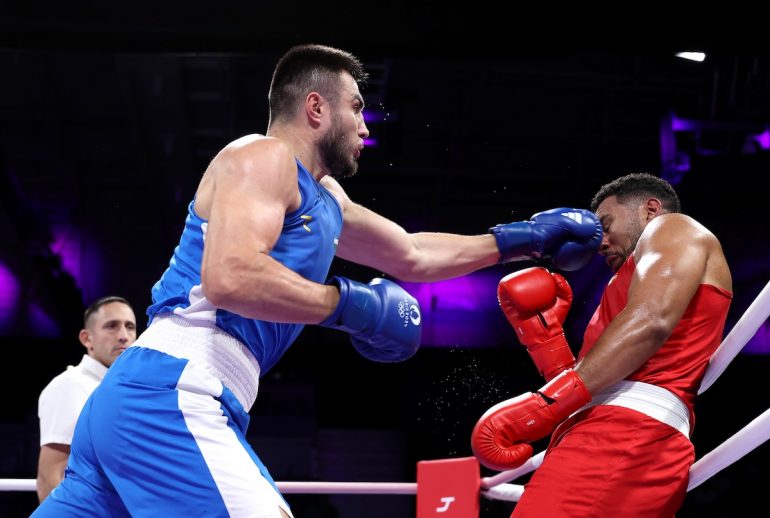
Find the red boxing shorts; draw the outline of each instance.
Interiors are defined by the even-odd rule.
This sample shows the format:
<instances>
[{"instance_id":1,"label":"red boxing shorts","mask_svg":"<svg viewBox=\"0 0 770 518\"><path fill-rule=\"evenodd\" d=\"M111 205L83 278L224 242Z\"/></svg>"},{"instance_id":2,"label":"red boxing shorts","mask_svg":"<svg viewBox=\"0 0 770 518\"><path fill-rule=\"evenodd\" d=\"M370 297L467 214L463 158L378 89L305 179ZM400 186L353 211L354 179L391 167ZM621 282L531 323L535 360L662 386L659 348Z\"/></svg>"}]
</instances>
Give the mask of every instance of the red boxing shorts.
<instances>
[{"instance_id":1,"label":"red boxing shorts","mask_svg":"<svg viewBox=\"0 0 770 518\"><path fill-rule=\"evenodd\" d=\"M681 506L686 493L690 468L695 459L694 449L688 437L673 427L634 410L618 406L601 405L592 407L569 419L562 427L566 431L552 440L543 462L526 485L522 498L516 505L512 517L567 517L571 518L597 516L650 517L673 517Z\"/></svg>"}]
</instances>

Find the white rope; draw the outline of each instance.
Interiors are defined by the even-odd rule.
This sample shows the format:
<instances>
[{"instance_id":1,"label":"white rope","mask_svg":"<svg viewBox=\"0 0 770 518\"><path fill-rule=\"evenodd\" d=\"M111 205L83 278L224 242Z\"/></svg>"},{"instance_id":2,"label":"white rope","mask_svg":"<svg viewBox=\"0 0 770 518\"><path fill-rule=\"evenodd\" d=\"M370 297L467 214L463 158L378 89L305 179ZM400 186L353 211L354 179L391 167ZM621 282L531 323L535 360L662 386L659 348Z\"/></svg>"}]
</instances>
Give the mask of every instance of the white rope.
<instances>
[{"instance_id":1,"label":"white rope","mask_svg":"<svg viewBox=\"0 0 770 518\"><path fill-rule=\"evenodd\" d=\"M709 388L724 371L729 364L755 334L770 315L770 282L769 282L731 330L712 356L698 392L699 395Z\"/></svg>"},{"instance_id":2,"label":"white rope","mask_svg":"<svg viewBox=\"0 0 770 518\"><path fill-rule=\"evenodd\" d=\"M695 488L718 472L735 462L770 438L770 408L756 418L726 441L701 458L691 467L688 487L688 491Z\"/></svg>"},{"instance_id":3,"label":"white rope","mask_svg":"<svg viewBox=\"0 0 770 518\"><path fill-rule=\"evenodd\" d=\"M500 484L514 480L519 477L529 473L535 470L542 464L545 453L544 451L535 455L529 459L522 465L512 470L504 471L493 476L481 478L481 487L485 489L490 489Z\"/></svg>"},{"instance_id":4,"label":"white rope","mask_svg":"<svg viewBox=\"0 0 770 518\"><path fill-rule=\"evenodd\" d=\"M770 438L770 410L768 410L719 446L691 465L689 490L694 488L715 474L736 461L766 441ZM710 387L753 336L770 315L770 281L734 326L711 357L698 393L702 393ZM518 468L501 472L496 475L482 479L482 487L487 489L485 496L507 500L511 497L516 497L517 502L520 494L518 485L509 484L498 491L492 491L493 488L532 472L540 466L545 452L540 452Z\"/></svg>"},{"instance_id":5,"label":"white rope","mask_svg":"<svg viewBox=\"0 0 770 518\"><path fill-rule=\"evenodd\" d=\"M413 495L417 493L417 483L392 483L360 482L276 482L277 487L282 493L317 494L394 494Z\"/></svg>"},{"instance_id":6,"label":"white rope","mask_svg":"<svg viewBox=\"0 0 770 518\"><path fill-rule=\"evenodd\" d=\"M417 483L359 482L306 482L290 481L288 482L276 482L276 486L282 493L291 494L393 494L413 495L417 493ZM36 491L36 479L0 479L0 491Z\"/></svg>"},{"instance_id":7,"label":"white rope","mask_svg":"<svg viewBox=\"0 0 770 518\"><path fill-rule=\"evenodd\" d=\"M505 501L518 502L524 491L524 486L515 484L503 483L505 484L500 484L487 490L482 492L482 495L489 499Z\"/></svg>"},{"instance_id":8,"label":"white rope","mask_svg":"<svg viewBox=\"0 0 770 518\"><path fill-rule=\"evenodd\" d=\"M0 491L36 491L36 479L0 479Z\"/></svg>"},{"instance_id":9,"label":"white rope","mask_svg":"<svg viewBox=\"0 0 770 518\"><path fill-rule=\"evenodd\" d=\"M738 460L770 438L770 408L730 438L693 464L690 471L689 492L720 471ZM770 284L769 282L716 350L709 363L698 393L702 393L710 387L770 315ZM417 483L335 482L275 482L281 493L322 494L400 494L411 495L417 493ZM489 499L518 502L525 486L505 483L536 470L542 463L545 452L540 452L516 469L501 472L494 476L481 479L482 494ZM36 491L36 479L0 479L0 491Z\"/></svg>"}]
</instances>

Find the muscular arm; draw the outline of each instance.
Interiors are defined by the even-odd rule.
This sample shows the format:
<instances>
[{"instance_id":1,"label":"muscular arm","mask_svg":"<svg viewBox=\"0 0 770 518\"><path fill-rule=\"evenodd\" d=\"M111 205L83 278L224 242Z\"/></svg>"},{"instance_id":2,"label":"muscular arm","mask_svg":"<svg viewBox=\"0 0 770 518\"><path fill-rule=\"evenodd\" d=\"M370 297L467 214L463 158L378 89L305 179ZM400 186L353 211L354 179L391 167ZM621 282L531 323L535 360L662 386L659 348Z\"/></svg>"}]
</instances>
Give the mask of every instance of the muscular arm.
<instances>
[{"instance_id":1,"label":"muscular arm","mask_svg":"<svg viewBox=\"0 0 770 518\"><path fill-rule=\"evenodd\" d=\"M339 257L380 270L404 281L435 281L460 276L497 263L500 256L494 237L490 234L467 236L454 234L421 232L411 234L397 224L350 200L336 181L325 177L321 183L333 193L343 207L344 213L344 225L337 252Z\"/></svg>"},{"instance_id":2,"label":"muscular arm","mask_svg":"<svg viewBox=\"0 0 770 518\"><path fill-rule=\"evenodd\" d=\"M52 443L41 446L38 467L36 485L39 501L42 502L49 494L52 490L60 484L63 479L70 451L70 446L65 444L58 444Z\"/></svg>"},{"instance_id":3,"label":"muscular arm","mask_svg":"<svg viewBox=\"0 0 770 518\"><path fill-rule=\"evenodd\" d=\"M715 238L702 227L686 216L679 214L665 214L651 221L641 236L634 253L636 267L629 289L627 305L607 327L597 342L585 357L578 364L576 369L590 393L594 394L623 379L635 371L660 348L678 323L704 277L710 248L714 246Z\"/></svg>"},{"instance_id":4,"label":"muscular arm","mask_svg":"<svg viewBox=\"0 0 770 518\"><path fill-rule=\"evenodd\" d=\"M256 140L241 140L226 148L215 158L201 184L195 210L208 219L201 273L203 291L213 305L247 317L278 322L318 323L330 314L337 305L339 295L336 288L312 282L291 271L268 255L279 238L286 212L295 209L299 202L296 163L289 149L278 140L265 138Z\"/></svg>"}]
</instances>

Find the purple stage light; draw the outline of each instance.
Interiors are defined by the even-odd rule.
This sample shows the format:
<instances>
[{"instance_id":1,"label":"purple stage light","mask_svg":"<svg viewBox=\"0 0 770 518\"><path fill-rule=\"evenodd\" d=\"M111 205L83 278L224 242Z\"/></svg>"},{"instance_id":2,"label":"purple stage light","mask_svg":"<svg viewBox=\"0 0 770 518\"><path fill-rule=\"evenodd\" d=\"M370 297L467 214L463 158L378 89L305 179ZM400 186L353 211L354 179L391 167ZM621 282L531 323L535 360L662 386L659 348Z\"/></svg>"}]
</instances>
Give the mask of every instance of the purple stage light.
<instances>
[{"instance_id":1,"label":"purple stage light","mask_svg":"<svg viewBox=\"0 0 770 518\"><path fill-rule=\"evenodd\" d=\"M697 121L692 121L694 120L680 118L672 114L671 119L671 130L675 132L692 131L701 128Z\"/></svg>"},{"instance_id":2,"label":"purple stage light","mask_svg":"<svg viewBox=\"0 0 770 518\"><path fill-rule=\"evenodd\" d=\"M11 329L15 320L19 307L19 302L20 286L19 282L9 268L0 261L0 332L4 333Z\"/></svg>"},{"instance_id":3,"label":"purple stage light","mask_svg":"<svg viewBox=\"0 0 770 518\"><path fill-rule=\"evenodd\" d=\"M689 172L690 168L690 159L688 154L684 151L677 149L677 144L675 132L678 127L684 126L684 121L672 114L668 114L662 118L659 128L659 133L661 156L661 177L670 182L673 186L679 184L685 173Z\"/></svg>"},{"instance_id":4,"label":"purple stage light","mask_svg":"<svg viewBox=\"0 0 770 518\"><path fill-rule=\"evenodd\" d=\"M366 123L389 122L397 119L396 114L386 111L375 109L366 109L363 113L363 118Z\"/></svg>"},{"instance_id":5,"label":"purple stage light","mask_svg":"<svg viewBox=\"0 0 770 518\"><path fill-rule=\"evenodd\" d=\"M770 150L770 129L766 129L764 132L757 134L753 136L754 139L760 147L761 149L766 150Z\"/></svg>"},{"instance_id":6,"label":"purple stage light","mask_svg":"<svg viewBox=\"0 0 770 518\"><path fill-rule=\"evenodd\" d=\"M47 338L55 338L60 336L60 330L59 325L42 307L35 303L32 303L27 306L27 312L28 328L34 330L35 336Z\"/></svg>"},{"instance_id":7,"label":"purple stage light","mask_svg":"<svg viewBox=\"0 0 770 518\"><path fill-rule=\"evenodd\" d=\"M498 282L504 274L493 270L473 273L460 278L431 283L399 283L417 299L421 306L423 321L423 345L442 347L478 347L495 346L514 333L507 325L498 305L496 291Z\"/></svg>"},{"instance_id":8,"label":"purple stage light","mask_svg":"<svg viewBox=\"0 0 770 518\"><path fill-rule=\"evenodd\" d=\"M747 354L761 354L763 355L770 354L770 325L766 323L759 328L755 334L747 343L744 347L741 352Z\"/></svg>"},{"instance_id":9,"label":"purple stage light","mask_svg":"<svg viewBox=\"0 0 770 518\"><path fill-rule=\"evenodd\" d=\"M383 114L380 112L370 110L366 110L363 114L363 118L366 123L379 122L383 120Z\"/></svg>"},{"instance_id":10,"label":"purple stage light","mask_svg":"<svg viewBox=\"0 0 770 518\"><path fill-rule=\"evenodd\" d=\"M62 270L73 277L78 287L82 288L82 281L81 258L82 254L80 233L72 226L63 226L52 229L53 238L50 246L51 252L60 258Z\"/></svg>"},{"instance_id":11,"label":"purple stage light","mask_svg":"<svg viewBox=\"0 0 770 518\"><path fill-rule=\"evenodd\" d=\"M60 258L62 270L71 276L82 293L84 300L91 300L102 295L104 284L104 272L102 256L99 246L99 241L90 237L80 229L72 225L62 225L52 228L53 238L50 247L52 252Z\"/></svg>"}]
</instances>

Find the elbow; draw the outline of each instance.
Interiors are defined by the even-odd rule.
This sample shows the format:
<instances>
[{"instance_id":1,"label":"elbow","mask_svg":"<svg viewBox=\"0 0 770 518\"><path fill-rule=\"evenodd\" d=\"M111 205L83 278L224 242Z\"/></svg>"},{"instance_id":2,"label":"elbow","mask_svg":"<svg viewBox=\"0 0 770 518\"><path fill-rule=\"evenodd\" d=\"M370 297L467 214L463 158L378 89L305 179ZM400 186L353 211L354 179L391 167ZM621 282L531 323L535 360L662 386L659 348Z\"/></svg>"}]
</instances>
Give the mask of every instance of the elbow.
<instances>
[{"instance_id":1,"label":"elbow","mask_svg":"<svg viewBox=\"0 0 770 518\"><path fill-rule=\"evenodd\" d=\"M393 266L392 271L385 272L400 280L406 282L429 282L436 280L426 261L421 261L419 253L411 253L403 256L401 260L392 262Z\"/></svg>"},{"instance_id":2,"label":"elbow","mask_svg":"<svg viewBox=\"0 0 770 518\"><path fill-rule=\"evenodd\" d=\"M206 299L214 306L220 308L225 308L230 304L237 294L237 284L230 275L223 271L214 271L208 270L202 273L201 280L201 288Z\"/></svg>"},{"instance_id":3,"label":"elbow","mask_svg":"<svg viewBox=\"0 0 770 518\"><path fill-rule=\"evenodd\" d=\"M401 281L408 282L430 282L434 280L427 271L423 271L414 267L410 267L410 265L406 265L395 269L386 273Z\"/></svg>"},{"instance_id":4,"label":"elbow","mask_svg":"<svg viewBox=\"0 0 770 518\"><path fill-rule=\"evenodd\" d=\"M36 491L39 503L42 503L45 498L47 497L48 493L47 489L44 487L44 483L40 474L38 474L36 481Z\"/></svg>"},{"instance_id":5,"label":"elbow","mask_svg":"<svg viewBox=\"0 0 770 518\"><path fill-rule=\"evenodd\" d=\"M52 477L47 475L43 473L39 473L36 479L36 492L38 497L38 501L41 503L45 500L53 489L60 483L63 478L63 474L58 480L52 480Z\"/></svg>"},{"instance_id":6,"label":"elbow","mask_svg":"<svg viewBox=\"0 0 770 518\"><path fill-rule=\"evenodd\" d=\"M662 304L655 301L646 301L641 304L630 303L623 311L623 323L624 333L636 343L657 350L669 337L680 320L681 315Z\"/></svg>"},{"instance_id":7,"label":"elbow","mask_svg":"<svg viewBox=\"0 0 770 518\"><path fill-rule=\"evenodd\" d=\"M649 341L655 344L659 347L666 341L672 332L677 322L671 322L670 319L660 316L660 317L651 317L643 327Z\"/></svg>"}]
</instances>

